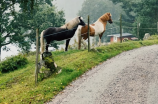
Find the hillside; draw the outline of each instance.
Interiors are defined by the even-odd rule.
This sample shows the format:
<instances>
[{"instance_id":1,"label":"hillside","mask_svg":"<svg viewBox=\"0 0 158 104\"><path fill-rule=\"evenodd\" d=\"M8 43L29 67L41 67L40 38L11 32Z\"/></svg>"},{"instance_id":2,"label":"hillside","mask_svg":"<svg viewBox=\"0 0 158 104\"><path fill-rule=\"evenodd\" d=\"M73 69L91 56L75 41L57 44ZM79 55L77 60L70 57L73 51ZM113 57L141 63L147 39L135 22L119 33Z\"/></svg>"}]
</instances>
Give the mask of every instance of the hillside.
<instances>
[{"instance_id":1,"label":"hillside","mask_svg":"<svg viewBox=\"0 0 158 104\"><path fill-rule=\"evenodd\" d=\"M69 83L77 78L86 71L106 60L121 53L121 52L130 50L136 48L149 45L158 44L158 40L148 40L146 41L129 41L129 42L110 44L112 45L98 47L96 50L92 49L90 53L86 50L71 50L67 52L59 51L53 52L54 59L57 64L62 70L63 71L59 74L55 73L51 76L48 78L43 80L39 80L38 84L39 85L35 86L34 76L35 68L35 54L30 55L26 56L29 62L27 65L13 72L3 74L0 74L0 103L8 103L8 104L12 103L16 104L29 103L35 103L35 104L39 103L43 103L50 100L52 98L65 88L65 86L69 85Z\"/></svg>"}]
</instances>

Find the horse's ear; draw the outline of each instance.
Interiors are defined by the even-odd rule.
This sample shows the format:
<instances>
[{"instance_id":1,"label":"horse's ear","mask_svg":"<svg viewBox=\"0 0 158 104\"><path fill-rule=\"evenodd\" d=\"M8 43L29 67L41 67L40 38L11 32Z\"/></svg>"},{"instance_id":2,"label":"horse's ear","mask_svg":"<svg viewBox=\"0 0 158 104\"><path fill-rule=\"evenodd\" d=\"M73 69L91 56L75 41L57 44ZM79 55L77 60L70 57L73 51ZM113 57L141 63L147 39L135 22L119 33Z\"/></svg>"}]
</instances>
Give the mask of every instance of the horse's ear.
<instances>
[{"instance_id":1,"label":"horse's ear","mask_svg":"<svg viewBox=\"0 0 158 104\"><path fill-rule=\"evenodd\" d=\"M111 16L111 13L110 12L106 13L110 16Z\"/></svg>"}]
</instances>

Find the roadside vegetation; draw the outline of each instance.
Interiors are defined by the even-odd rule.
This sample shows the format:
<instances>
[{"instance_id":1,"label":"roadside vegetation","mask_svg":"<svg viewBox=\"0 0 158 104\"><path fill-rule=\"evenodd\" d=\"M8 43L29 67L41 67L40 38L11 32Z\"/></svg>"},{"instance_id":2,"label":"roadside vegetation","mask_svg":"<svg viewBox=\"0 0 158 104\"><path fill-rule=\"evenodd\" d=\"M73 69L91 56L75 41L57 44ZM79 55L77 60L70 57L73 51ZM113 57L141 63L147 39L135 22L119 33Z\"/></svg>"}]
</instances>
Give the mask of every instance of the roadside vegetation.
<instances>
[{"instance_id":1,"label":"roadside vegetation","mask_svg":"<svg viewBox=\"0 0 158 104\"><path fill-rule=\"evenodd\" d=\"M150 46L148 45L158 44L158 40L156 35L151 37L154 37L149 39L151 40L139 41L129 41L122 43L114 43L106 46L102 46L95 49L92 49L90 53L86 50L71 50L67 52L59 51L52 52L54 59L58 66L62 69L62 73L55 73L48 78L39 81L37 86L35 86L35 78L34 74L35 70L35 54L31 52L28 56L24 56L27 58L28 62L24 67L21 67L11 72L5 73L1 73L0 76L0 103L5 104L24 104L22 103L29 104L27 103L36 104L42 104L50 100L56 95L60 92L74 80L84 73L89 70L91 70L97 65L98 65L104 61L121 53L122 52L130 50L144 46Z\"/></svg>"}]
</instances>

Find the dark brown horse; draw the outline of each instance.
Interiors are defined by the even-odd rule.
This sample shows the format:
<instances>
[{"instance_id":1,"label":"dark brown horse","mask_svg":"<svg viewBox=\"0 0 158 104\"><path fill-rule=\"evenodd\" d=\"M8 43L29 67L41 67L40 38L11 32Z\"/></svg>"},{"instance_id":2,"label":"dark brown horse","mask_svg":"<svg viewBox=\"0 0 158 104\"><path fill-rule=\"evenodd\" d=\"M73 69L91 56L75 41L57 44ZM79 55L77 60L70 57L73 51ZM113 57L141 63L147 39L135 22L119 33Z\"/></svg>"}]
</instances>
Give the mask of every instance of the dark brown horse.
<instances>
[{"instance_id":1,"label":"dark brown horse","mask_svg":"<svg viewBox=\"0 0 158 104\"><path fill-rule=\"evenodd\" d=\"M48 50L49 44L52 43L50 42L55 40L57 41L66 40L66 45L65 50L66 52L69 44L70 39L74 36L75 32L77 29L79 25L84 26L85 26L85 24L82 18L83 17L78 17L74 19L68 24L68 23L65 25L61 27L51 27L43 31L42 30L40 42L41 44L41 55L44 51L48 52ZM46 46L45 44L46 41ZM46 47L46 51L45 49Z\"/></svg>"}]
</instances>

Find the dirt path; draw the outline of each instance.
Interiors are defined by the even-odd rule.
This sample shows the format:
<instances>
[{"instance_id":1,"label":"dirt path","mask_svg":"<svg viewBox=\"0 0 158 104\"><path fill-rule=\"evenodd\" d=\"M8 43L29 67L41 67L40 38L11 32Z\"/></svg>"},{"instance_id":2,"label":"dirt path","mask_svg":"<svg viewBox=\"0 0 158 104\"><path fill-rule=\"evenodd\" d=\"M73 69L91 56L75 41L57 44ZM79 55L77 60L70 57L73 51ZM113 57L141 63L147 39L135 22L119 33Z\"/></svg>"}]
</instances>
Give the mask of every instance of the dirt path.
<instances>
[{"instance_id":1,"label":"dirt path","mask_svg":"<svg viewBox=\"0 0 158 104\"><path fill-rule=\"evenodd\" d=\"M111 59L108 60L97 66L83 75L78 79L76 81L72 82L70 86L66 87L64 91L57 95L49 104L156 104L158 100L158 49L158 45L152 45L154 46L141 47L143 48L136 49L126 52L124 52Z\"/></svg>"}]
</instances>

